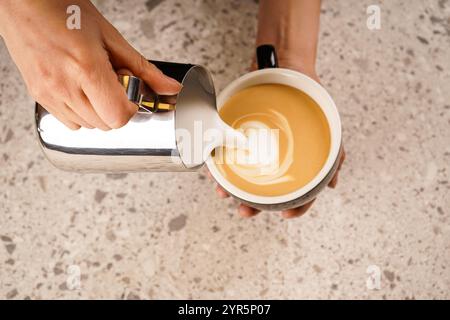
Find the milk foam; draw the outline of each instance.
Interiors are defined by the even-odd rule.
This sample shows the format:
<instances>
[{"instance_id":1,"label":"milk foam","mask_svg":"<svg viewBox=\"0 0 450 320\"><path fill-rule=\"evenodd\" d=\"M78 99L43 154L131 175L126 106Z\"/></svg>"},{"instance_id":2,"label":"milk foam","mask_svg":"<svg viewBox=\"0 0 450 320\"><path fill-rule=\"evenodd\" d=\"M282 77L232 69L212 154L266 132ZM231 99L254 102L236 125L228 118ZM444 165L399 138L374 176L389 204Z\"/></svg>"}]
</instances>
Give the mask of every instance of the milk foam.
<instances>
[{"instance_id":1,"label":"milk foam","mask_svg":"<svg viewBox=\"0 0 450 320\"><path fill-rule=\"evenodd\" d=\"M237 119L236 122L241 122L238 128L247 138L247 148L238 147L232 148L229 147L225 148L225 161L232 171L247 181L259 185L269 185L291 180L294 178L286 174L293 161L293 133L285 116L275 110L271 110L270 114L261 114L262 117L268 117L269 122L274 124L275 130L262 121L246 120L246 116ZM286 135L288 144L284 154L280 154L279 138L280 134Z\"/></svg>"}]
</instances>

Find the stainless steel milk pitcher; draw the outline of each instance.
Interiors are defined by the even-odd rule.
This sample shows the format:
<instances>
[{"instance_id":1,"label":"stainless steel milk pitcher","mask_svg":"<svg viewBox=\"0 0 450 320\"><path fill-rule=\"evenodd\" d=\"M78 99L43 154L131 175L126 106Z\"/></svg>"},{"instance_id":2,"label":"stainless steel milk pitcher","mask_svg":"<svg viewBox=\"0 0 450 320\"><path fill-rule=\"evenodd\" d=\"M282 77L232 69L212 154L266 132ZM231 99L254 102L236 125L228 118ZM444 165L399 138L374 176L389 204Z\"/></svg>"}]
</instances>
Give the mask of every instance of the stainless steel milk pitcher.
<instances>
[{"instance_id":1,"label":"stainless steel milk pitcher","mask_svg":"<svg viewBox=\"0 0 450 320\"><path fill-rule=\"evenodd\" d=\"M120 76L119 80L124 85L128 99L139 106L139 110L133 118L122 128L105 132L98 129L89 129L83 128L73 131L66 127L36 102L35 115L37 134L44 153L50 162L60 169L81 172L122 172L145 171L187 171L194 170L203 164L203 160L185 156L176 135L176 129L192 129L181 127L191 125L179 119L199 106L216 109L216 98L214 86L210 74L204 67L197 65L151 61L165 74L179 81L184 86L177 96L158 96L140 79L130 76Z\"/></svg>"}]
</instances>

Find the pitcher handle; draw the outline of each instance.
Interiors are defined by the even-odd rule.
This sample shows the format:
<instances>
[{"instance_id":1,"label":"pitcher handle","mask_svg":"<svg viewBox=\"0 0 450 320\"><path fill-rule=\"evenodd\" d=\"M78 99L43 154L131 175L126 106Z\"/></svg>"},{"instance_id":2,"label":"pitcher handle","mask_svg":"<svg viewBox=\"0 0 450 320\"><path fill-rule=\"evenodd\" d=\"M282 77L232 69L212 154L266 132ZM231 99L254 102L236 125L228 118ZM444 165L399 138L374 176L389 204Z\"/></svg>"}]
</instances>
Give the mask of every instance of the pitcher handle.
<instances>
[{"instance_id":1,"label":"pitcher handle","mask_svg":"<svg viewBox=\"0 0 450 320\"><path fill-rule=\"evenodd\" d=\"M159 95L154 92L149 86L147 86L143 80L137 77L129 75L118 75L119 81L125 89L128 98L132 103L136 104L139 108L138 112L161 112L173 110L175 109L176 95Z\"/></svg>"}]
</instances>

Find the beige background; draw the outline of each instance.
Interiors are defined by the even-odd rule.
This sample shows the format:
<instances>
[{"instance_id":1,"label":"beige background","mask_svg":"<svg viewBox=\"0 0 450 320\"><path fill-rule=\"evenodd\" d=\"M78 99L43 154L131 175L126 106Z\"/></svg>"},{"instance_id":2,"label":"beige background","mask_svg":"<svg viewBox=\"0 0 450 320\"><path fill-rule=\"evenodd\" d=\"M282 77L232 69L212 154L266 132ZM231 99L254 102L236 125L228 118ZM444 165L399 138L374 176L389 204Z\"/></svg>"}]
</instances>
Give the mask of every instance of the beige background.
<instances>
[{"instance_id":1,"label":"beige background","mask_svg":"<svg viewBox=\"0 0 450 320\"><path fill-rule=\"evenodd\" d=\"M348 157L337 189L324 192L306 216L287 222L274 213L264 213L250 221L237 217L235 201L217 199L204 173L151 173L111 175L79 175L55 170L42 156L33 132L33 106L18 72L11 60L4 45L0 44L0 276L0 298L157 298L450 298L449 172L450 154L450 1L337 1L325 0L322 13L318 67L320 77L340 108ZM257 5L255 1L154 1L97 1L98 7L137 49L150 58L203 64L212 71L218 89L245 72L253 56ZM366 6L381 4L382 28L378 32L366 29ZM366 269L372 265L378 266L381 272L381 290L368 290ZM72 291L65 281L72 278L70 265L81 271L81 287Z\"/></svg>"}]
</instances>

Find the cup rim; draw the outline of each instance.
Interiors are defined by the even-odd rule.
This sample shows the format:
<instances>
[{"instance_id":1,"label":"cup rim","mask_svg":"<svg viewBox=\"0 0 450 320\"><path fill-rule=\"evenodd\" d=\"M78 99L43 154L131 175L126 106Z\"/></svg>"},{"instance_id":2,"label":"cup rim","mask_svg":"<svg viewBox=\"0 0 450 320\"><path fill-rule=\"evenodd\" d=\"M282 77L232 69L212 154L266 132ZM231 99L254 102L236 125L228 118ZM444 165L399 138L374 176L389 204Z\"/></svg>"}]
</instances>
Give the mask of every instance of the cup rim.
<instances>
[{"instance_id":1,"label":"cup rim","mask_svg":"<svg viewBox=\"0 0 450 320\"><path fill-rule=\"evenodd\" d=\"M289 86L302 91L315 101L322 111L327 119L330 130L330 148L327 159L321 169L312 180L302 187L287 194L275 196L264 196L252 194L241 189L230 182L221 174L216 165L212 156L208 157L206 164L213 177L226 191L245 201L262 204L281 204L298 198L306 194L319 185L321 181L325 178L333 166L338 157L341 145L342 135L341 123L337 107L328 92L317 81L304 74L293 70L281 68L271 68L254 71L246 74L234 80L223 89L218 96L217 101L217 109L220 110L225 101L238 91L251 86L261 84L281 84ZM251 80L261 78L271 74L277 74L285 77L286 81L262 81L244 86ZM315 97L318 93L328 105L320 104ZM306 85L310 85L311 90L305 90Z\"/></svg>"}]
</instances>

